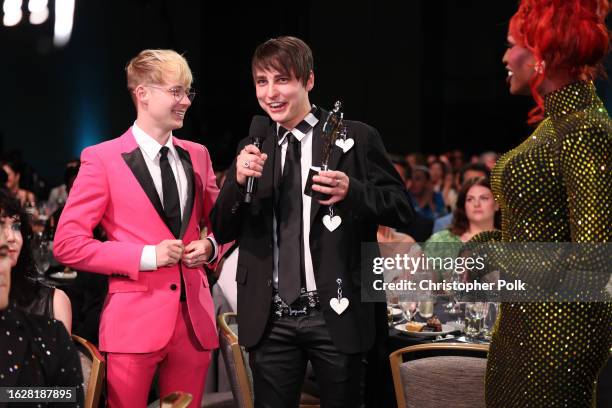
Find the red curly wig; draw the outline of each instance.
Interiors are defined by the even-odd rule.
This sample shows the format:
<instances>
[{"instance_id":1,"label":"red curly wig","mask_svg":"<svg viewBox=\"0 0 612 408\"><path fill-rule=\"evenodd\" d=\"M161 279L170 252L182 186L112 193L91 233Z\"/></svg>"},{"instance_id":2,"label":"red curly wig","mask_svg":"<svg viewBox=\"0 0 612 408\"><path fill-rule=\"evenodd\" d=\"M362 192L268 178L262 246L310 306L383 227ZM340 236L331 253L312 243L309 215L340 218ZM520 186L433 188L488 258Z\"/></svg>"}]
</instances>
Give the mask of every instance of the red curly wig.
<instances>
[{"instance_id":1,"label":"red curly wig","mask_svg":"<svg viewBox=\"0 0 612 408\"><path fill-rule=\"evenodd\" d=\"M518 10L510 21L509 32L517 43L531 52L536 60L535 74L531 81L531 91L537 105L529 114L528 123L533 124L542 120L544 100L538 89L547 73L565 72L577 80L583 78L594 79L598 72L603 72L602 61L608 53L609 43L609 33L604 23L610 7L609 0L521 0Z\"/></svg>"}]
</instances>

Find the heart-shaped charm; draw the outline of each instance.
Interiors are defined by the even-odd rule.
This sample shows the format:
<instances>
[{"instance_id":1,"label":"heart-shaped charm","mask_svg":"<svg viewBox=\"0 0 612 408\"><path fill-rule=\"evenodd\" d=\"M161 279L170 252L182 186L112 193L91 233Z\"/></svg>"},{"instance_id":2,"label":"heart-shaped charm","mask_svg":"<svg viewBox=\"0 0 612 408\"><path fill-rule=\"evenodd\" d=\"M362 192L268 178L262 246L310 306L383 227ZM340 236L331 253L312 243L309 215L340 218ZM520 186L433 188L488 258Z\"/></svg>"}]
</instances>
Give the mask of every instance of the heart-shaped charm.
<instances>
[{"instance_id":1,"label":"heart-shaped charm","mask_svg":"<svg viewBox=\"0 0 612 408\"><path fill-rule=\"evenodd\" d=\"M349 300L348 299L343 297L339 300L335 298L330 299L330 306L336 313L340 315L341 314L346 310L349 304Z\"/></svg>"},{"instance_id":2,"label":"heart-shaped charm","mask_svg":"<svg viewBox=\"0 0 612 408\"><path fill-rule=\"evenodd\" d=\"M339 138L338 140L337 138L335 144L342 149L345 154L348 151L352 148L354 144L354 140L352 138L344 139Z\"/></svg>"},{"instance_id":3,"label":"heart-shaped charm","mask_svg":"<svg viewBox=\"0 0 612 408\"><path fill-rule=\"evenodd\" d=\"M342 221L341 217L337 215L330 217L329 215L325 215L323 218L323 223L326 228L331 232L332 232L340 226Z\"/></svg>"}]
</instances>

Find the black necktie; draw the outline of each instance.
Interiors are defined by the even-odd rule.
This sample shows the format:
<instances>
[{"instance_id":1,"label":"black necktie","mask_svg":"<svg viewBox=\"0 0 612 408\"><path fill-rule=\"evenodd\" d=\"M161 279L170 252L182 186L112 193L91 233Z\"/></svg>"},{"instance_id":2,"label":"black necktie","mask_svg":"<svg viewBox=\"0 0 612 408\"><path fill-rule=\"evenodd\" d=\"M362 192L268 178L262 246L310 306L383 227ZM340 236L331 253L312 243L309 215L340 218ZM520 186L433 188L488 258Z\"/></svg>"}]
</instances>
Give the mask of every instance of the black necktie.
<instances>
[{"instance_id":1,"label":"black necktie","mask_svg":"<svg viewBox=\"0 0 612 408\"><path fill-rule=\"evenodd\" d=\"M163 203L164 211L166 216L167 224L175 238L178 238L180 234L181 224L181 219L180 202L176 180L169 163L167 155L169 150L168 146L163 146L160 150L160 164L162 180Z\"/></svg>"},{"instance_id":2,"label":"black necktie","mask_svg":"<svg viewBox=\"0 0 612 408\"><path fill-rule=\"evenodd\" d=\"M303 240L301 167L300 163L301 149L301 143L289 132L286 137L288 142L281 180L280 189L280 197L278 207L278 223L279 265L278 275L279 295L287 305L291 305L299 296L302 285L302 279L304 266L303 259ZM280 127L278 132L287 132L287 130Z\"/></svg>"}]
</instances>

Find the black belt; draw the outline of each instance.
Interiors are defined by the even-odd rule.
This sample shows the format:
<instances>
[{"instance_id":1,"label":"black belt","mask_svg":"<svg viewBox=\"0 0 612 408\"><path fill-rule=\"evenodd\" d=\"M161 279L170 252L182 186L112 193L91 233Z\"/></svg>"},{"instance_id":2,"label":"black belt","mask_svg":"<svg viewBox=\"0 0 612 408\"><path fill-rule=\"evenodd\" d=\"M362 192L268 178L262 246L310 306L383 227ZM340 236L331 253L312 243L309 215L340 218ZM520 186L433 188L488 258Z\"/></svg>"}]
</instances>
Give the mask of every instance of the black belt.
<instances>
[{"instance_id":1,"label":"black belt","mask_svg":"<svg viewBox=\"0 0 612 408\"><path fill-rule=\"evenodd\" d=\"M319 310L320 306L318 291L313 291L307 292L303 291L295 302L288 306L280 297L277 290L274 290L273 297L272 313L274 317L293 316L303 316L308 314L312 310Z\"/></svg>"}]
</instances>

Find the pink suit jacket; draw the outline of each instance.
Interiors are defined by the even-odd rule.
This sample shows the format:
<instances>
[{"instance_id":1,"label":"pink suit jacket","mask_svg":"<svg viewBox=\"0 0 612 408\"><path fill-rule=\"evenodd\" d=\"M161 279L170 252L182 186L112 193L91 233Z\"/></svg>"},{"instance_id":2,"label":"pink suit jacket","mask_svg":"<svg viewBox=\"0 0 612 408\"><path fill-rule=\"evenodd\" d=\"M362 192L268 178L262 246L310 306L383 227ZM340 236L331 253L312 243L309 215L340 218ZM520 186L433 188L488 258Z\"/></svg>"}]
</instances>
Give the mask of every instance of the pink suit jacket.
<instances>
[{"instance_id":1,"label":"pink suit jacket","mask_svg":"<svg viewBox=\"0 0 612 408\"><path fill-rule=\"evenodd\" d=\"M164 220L162 206L141 152L130 129L120 137L85 149L82 153L80 169L59 222L54 242L54 254L58 261L80 271L94 272L109 276L109 287L100 322L100 347L102 351L122 353L141 353L157 351L165 346L171 338L179 311L180 267L183 271L189 315L197 338L203 348L212 349L218 346L213 303L204 268L188 268L184 265L158 268L154 271L139 271L141 253L145 245L155 245L166 239L175 239ZM187 174L189 194L182 220L181 237L185 245L199 238L201 225L206 225L210 231L209 214L218 194L215 178L208 150L202 145L173 137L174 144ZM99 223L105 231L109 241L101 242L93 238L93 230Z\"/></svg>"}]
</instances>

